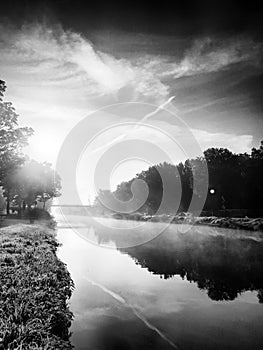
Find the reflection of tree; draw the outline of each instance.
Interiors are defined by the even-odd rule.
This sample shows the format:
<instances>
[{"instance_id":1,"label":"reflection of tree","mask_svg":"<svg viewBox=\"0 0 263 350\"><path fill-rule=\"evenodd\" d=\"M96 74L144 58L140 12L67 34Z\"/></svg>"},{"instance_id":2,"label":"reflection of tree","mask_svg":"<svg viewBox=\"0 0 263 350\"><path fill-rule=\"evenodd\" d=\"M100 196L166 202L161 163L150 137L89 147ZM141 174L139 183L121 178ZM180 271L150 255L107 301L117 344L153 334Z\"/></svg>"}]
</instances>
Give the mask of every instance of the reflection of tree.
<instances>
[{"instance_id":1,"label":"reflection of tree","mask_svg":"<svg viewBox=\"0 0 263 350\"><path fill-rule=\"evenodd\" d=\"M247 290L258 290L259 301L263 301L262 287L263 289L263 244L255 241L232 238L228 238L220 236L196 237L191 234L183 234L178 240L172 241L168 239L164 235L144 245L137 247L125 249L126 252L135 259L142 267L146 267L150 271L168 278L174 275L179 275L189 281L196 282L200 289L206 289L210 298L214 300L234 300L238 294Z\"/></svg>"},{"instance_id":2,"label":"reflection of tree","mask_svg":"<svg viewBox=\"0 0 263 350\"><path fill-rule=\"evenodd\" d=\"M263 302L263 242L259 241L253 240L248 237L237 236L237 231L235 236L209 235L202 234L202 228L194 227L189 233L180 234L174 230L166 231L162 235L147 243L139 246L128 248L120 248L119 250L130 255L134 259L137 264L155 274L157 274L166 279L175 275L179 275L191 282L195 282L199 288L207 290L209 297L214 300L233 300L241 293L250 290L257 290L259 302ZM97 234L104 242L106 239L105 233L98 231ZM118 244L118 236L110 237Z\"/></svg>"}]
</instances>

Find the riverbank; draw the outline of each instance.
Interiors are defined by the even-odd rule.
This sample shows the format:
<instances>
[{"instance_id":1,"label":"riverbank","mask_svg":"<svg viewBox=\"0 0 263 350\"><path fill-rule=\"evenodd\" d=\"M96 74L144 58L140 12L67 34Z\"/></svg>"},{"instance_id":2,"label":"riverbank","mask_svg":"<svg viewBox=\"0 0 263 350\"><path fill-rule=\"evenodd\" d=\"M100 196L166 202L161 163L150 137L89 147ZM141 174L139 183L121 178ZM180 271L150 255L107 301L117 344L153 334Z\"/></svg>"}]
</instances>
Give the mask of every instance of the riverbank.
<instances>
[{"instance_id":1,"label":"riverbank","mask_svg":"<svg viewBox=\"0 0 263 350\"><path fill-rule=\"evenodd\" d=\"M156 222L164 222L174 224L185 224L204 225L208 225L226 228L236 229L240 229L254 231L263 231L263 218L250 218L246 217L242 218L217 217L213 216L196 217L189 213L184 213L173 216L164 214L162 215L144 215L139 213L131 214L121 214L113 214L113 218L123 220L149 221Z\"/></svg>"},{"instance_id":2,"label":"riverbank","mask_svg":"<svg viewBox=\"0 0 263 350\"><path fill-rule=\"evenodd\" d=\"M223 218L215 217L200 217L195 219L195 224L204 225L208 225L226 228L235 229L240 229L252 231L263 231L263 218L231 218L221 217Z\"/></svg>"},{"instance_id":3,"label":"riverbank","mask_svg":"<svg viewBox=\"0 0 263 350\"><path fill-rule=\"evenodd\" d=\"M0 289L0 350L46 349L53 350L73 348L69 340L69 329L73 316L68 307L67 302L71 295L73 288L73 283L64 263L57 258L56 253L58 245L52 224L43 223L30 225L21 223L0 229L0 278L1 282Z\"/></svg>"}]
</instances>

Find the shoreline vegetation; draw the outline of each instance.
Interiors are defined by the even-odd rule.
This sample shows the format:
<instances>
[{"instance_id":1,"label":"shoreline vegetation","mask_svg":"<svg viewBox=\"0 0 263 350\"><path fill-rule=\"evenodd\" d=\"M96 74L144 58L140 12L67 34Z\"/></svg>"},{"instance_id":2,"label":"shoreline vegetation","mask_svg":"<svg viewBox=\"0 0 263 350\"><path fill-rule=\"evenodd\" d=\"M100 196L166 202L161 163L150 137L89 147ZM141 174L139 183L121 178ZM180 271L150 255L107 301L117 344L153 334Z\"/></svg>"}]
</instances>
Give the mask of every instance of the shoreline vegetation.
<instances>
[{"instance_id":1,"label":"shoreline vegetation","mask_svg":"<svg viewBox=\"0 0 263 350\"><path fill-rule=\"evenodd\" d=\"M0 228L0 277L1 281L0 290L0 350L18 350L28 349L43 350L74 349L69 340L70 336L69 330L73 317L67 303L72 293L74 285L65 264L57 258L56 252L59 245L55 237L54 220L47 221L31 225L22 223Z\"/></svg>"},{"instance_id":2,"label":"shoreline vegetation","mask_svg":"<svg viewBox=\"0 0 263 350\"><path fill-rule=\"evenodd\" d=\"M150 221L153 222L167 222L173 224L183 224L206 225L215 226L224 228L237 229L247 230L254 231L263 231L263 218L255 218L243 217L239 218L235 217L224 217L210 216L196 217L190 213L182 213L174 216L166 214L160 215L146 215L139 213L125 214L121 214L117 213L111 215L112 218L120 220Z\"/></svg>"}]
</instances>

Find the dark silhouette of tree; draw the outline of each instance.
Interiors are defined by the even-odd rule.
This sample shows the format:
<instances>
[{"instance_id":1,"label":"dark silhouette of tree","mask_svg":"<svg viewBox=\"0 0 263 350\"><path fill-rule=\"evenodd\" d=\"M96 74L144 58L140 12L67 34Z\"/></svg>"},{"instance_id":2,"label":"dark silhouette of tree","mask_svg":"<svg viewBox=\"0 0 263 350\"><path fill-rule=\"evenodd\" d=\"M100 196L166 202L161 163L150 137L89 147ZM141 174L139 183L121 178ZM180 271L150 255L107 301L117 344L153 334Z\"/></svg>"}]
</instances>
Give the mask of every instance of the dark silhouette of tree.
<instances>
[{"instance_id":1,"label":"dark silhouette of tree","mask_svg":"<svg viewBox=\"0 0 263 350\"><path fill-rule=\"evenodd\" d=\"M142 213L155 214L161 205L160 215L165 213L174 214L176 213L176 207L178 210L178 200L180 203L180 211L188 207L192 195L192 191L190 185L190 175L191 171L190 168L181 163L177 167L166 162L154 166L148 168L149 169L136 175L136 177L127 182L123 182L119 185L114 193L117 199L125 202L132 198L132 193L131 188L133 181L137 179L142 180L147 184L149 192L147 201L137 210ZM162 203L163 196L166 200Z\"/></svg>"},{"instance_id":2,"label":"dark silhouette of tree","mask_svg":"<svg viewBox=\"0 0 263 350\"><path fill-rule=\"evenodd\" d=\"M252 159L257 159L262 160L263 158L263 141L261 141L261 144L259 148L260 149L252 148L251 155Z\"/></svg>"},{"instance_id":3,"label":"dark silhouette of tree","mask_svg":"<svg viewBox=\"0 0 263 350\"><path fill-rule=\"evenodd\" d=\"M250 160L245 179L246 179L246 188L249 189L249 193L247 193L248 201L251 207L256 209L257 208L262 208L263 204L262 205L263 197L263 185L262 181L263 175L263 141L261 141L261 145L258 149L254 148L252 149L251 154Z\"/></svg>"},{"instance_id":4,"label":"dark silhouette of tree","mask_svg":"<svg viewBox=\"0 0 263 350\"><path fill-rule=\"evenodd\" d=\"M132 184L135 179L140 179L146 182L149 190L148 198L138 211L144 213L155 214L160 207L162 200L165 194L165 203L160 214L176 214L176 199L180 200L179 211L187 211L191 202L196 203L196 209L200 209L200 203L205 203L204 210L246 209L256 209L263 208L263 141L261 145L258 149L253 148L250 156L248 153L239 154L235 154L225 148L210 148L204 151L204 156L193 159L188 159L184 163L180 163L176 166L165 162L151 167L147 170L136 175L136 177L127 182L123 182L119 185L114 193L118 199L125 202L131 199L132 195L131 188ZM213 189L213 192L203 193L202 189L207 179L206 171L207 167L209 178L208 190ZM164 192L168 187L168 191Z\"/></svg>"}]
</instances>

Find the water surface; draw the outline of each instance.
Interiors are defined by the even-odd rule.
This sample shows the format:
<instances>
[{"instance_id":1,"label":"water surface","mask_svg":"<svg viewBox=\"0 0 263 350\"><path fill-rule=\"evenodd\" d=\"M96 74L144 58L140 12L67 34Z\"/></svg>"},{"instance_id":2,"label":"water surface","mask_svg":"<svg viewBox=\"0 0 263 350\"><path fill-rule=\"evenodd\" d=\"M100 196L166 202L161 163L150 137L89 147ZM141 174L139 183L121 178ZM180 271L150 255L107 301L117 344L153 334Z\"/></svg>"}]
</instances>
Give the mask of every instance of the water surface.
<instances>
[{"instance_id":1,"label":"water surface","mask_svg":"<svg viewBox=\"0 0 263 350\"><path fill-rule=\"evenodd\" d=\"M263 239L262 234L243 231L197 226L185 233L180 233L177 225L172 225L159 236L142 245L133 247L132 242L136 237L126 236L124 228L113 233L90 222L88 218L75 216L68 217L74 229L69 228L62 218L57 216L59 224L58 237L62 245L59 251L59 256L68 266L76 287L70 303L75 317L72 327L72 341L77 350L86 349L94 350L145 349L263 349ZM145 225L143 234L154 237L155 223ZM116 221L116 225L134 225L134 222L121 222Z\"/></svg>"}]
</instances>

